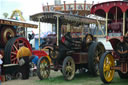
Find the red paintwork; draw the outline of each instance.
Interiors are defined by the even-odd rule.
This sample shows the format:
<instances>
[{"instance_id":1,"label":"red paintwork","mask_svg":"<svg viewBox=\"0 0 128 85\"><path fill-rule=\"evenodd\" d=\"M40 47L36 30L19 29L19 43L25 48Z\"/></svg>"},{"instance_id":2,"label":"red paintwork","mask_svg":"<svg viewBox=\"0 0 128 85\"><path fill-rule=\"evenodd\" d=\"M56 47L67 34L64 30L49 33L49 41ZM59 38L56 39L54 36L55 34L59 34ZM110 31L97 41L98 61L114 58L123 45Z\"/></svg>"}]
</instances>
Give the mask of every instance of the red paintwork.
<instances>
[{"instance_id":1,"label":"red paintwork","mask_svg":"<svg viewBox=\"0 0 128 85\"><path fill-rule=\"evenodd\" d=\"M107 29L108 33L108 36L106 36L106 40L109 41L110 41L111 44L114 49L115 49L117 42L120 42L118 41L122 42L123 40L123 35L122 37L123 33L123 21L122 16L123 18L123 12L126 12L128 9L128 2L122 1L108 1L110 2L105 2L97 4L92 6L91 11L92 14L96 14L97 15L105 18L106 17L106 13L108 13L108 19L110 19L113 21L109 22L108 23L108 30ZM121 35L119 36L109 36L109 33L121 33ZM117 8L117 18L118 16L117 20L115 20L114 15L116 12L116 6ZM127 24L126 25L125 29L127 29ZM111 31L108 31L109 29ZM127 23L127 20L126 22Z\"/></svg>"},{"instance_id":2,"label":"red paintwork","mask_svg":"<svg viewBox=\"0 0 128 85\"><path fill-rule=\"evenodd\" d=\"M33 55L35 55L39 57L39 58L43 56L48 56L48 55L45 51L39 50L34 50L32 51Z\"/></svg>"},{"instance_id":3,"label":"red paintwork","mask_svg":"<svg viewBox=\"0 0 128 85\"><path fill-rule=\"evenodd\" d=\"M114 58L117 62L117 64L119 60L120 64L121 65L117 65L113 67L110 68L114 70L119 70L123 73L127 73L128 71L128 57L124 55L127 55L125 54L119 54L117 46L120 46L120 44L118 43L122 42L127 42L125 41L124 41L123 28L123 15L124 17L123 13L125 12L126 13L125 22L125 27L124 29L126 33L125 34L124 32L125 36L128 31L128 21L127 17L128 9L128 2L124 1L109 1L111 2L106 2L94 5L93 6L91 10L91 13L97 15L101 16L102 17L106 18L106 13L108 13L108 17L107 18L109 19L108 22L107 35L109 36L106 36L106 40L110 41L111 44L114 50L113 52L112 50L112 54ZM124 51L123 51L124 49L122 51L122 47L121 50L121 51L126 52Z\"/></svg>"},{"instance_id":4,"label":"red paintwork","mask_svg":"<svg viewBox=\"0 0 128 85\"><path fill-rule=\"evenodd\" d=\"M122 12L126 12L128 9L128 2L122 1L112 1L108 2L105 2L97 4L92 6L91 11L92 14L97 14L95 15L103 16L103 12L102 14L103 11L106 13L110 11L110 9L116 6L120 8ZM101 12L101 10L102 10L102 11ZM114 11L113 10L113 12L114 12ZM105 17L105 16L104 15L104 17Z\"/></svg>"},{"instance_id":5,"label":"red paintwork","mask_svg":"<svg viewBox=\"0 0 128 85\"><path fill-rule=\"evenodd\" d=\"M121 41L122 42L123 40L123 36L106 36L106 40L109 41L113 39L116 39Z\"/></svg>"},{"instance_id":6,"label":"red paintwork","mask_svg":"<svg viewBox=\"0 0 128 85\"><path fill-rule=\"evenodd\" d=\"M109 41L110 41L111 44L113 49L115 50L118 43L119 42L121 41L122 43L124 39L123 40L123 36L118 37L120 36L106 36L106 40Z\"/></svg>"},{"instance_id":7,"label":"red paintwork","mask_svg":"<svg viewBox=\"0 0 128 85\"><path fill-rule=\"evenodd\" d=\"M63 44L65 41L65 37L63 35L62 40Z\"/></svg>"},{"instance_id":8,"label":"red paintwork","mask_svg":"<svg viewBox=\"0 0 128 85\"><path fill-rule=\"evenodd\" d=\"M123 29L123 23L121 22L114 22L110 24L109 25L108 29L112 30L114 32L119 33L123 31L120 29Z\"/></svg>"},{"instance_id":9,"label":"red paintwork","mask_svg":"<svg viewBox=\"0 0 128 85\"><path fill-rule=\"evenodd\" d=\"M26 38L20 37L16 39L11 49L11 54L10 59L11 57L11 63L13 64L17 64L18 62L16 56L19 49L19 44L22 43L25 47L29 48L32 53L32 49L30 44ZM17 48L17 49L16 50L16 48Z\"/></svg>"}]
</instances>

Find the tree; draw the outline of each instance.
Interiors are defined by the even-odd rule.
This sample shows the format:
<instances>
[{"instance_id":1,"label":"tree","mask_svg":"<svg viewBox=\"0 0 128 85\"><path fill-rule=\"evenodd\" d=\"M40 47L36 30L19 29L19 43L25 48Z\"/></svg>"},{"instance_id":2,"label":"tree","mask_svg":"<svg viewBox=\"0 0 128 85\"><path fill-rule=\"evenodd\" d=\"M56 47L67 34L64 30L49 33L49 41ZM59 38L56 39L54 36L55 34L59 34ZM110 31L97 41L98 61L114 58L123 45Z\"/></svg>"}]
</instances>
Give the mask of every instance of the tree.
<instances>
[{"instance_id":1,"label":"tree","mask_svg":"<svg viewBox=\"0 0 128 85\"><path fill-rule=\"evenodd\" d=\"M3 13L4 18L7 18L8 17L8 13L4 12L6 13Z\"/></svg>"}]
</instances>

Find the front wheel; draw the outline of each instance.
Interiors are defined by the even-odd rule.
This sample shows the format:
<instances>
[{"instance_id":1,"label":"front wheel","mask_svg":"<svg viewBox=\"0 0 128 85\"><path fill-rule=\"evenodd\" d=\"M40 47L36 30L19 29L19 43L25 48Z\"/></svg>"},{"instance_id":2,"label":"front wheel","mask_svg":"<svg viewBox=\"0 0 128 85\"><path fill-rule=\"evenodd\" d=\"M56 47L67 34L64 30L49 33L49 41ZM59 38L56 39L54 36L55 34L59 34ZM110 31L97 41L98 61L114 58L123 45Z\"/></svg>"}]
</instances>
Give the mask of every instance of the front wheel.
<instances>
[{"instance_id":1,"label":"front wheel","mask_svg":"<svg viewBox=\"0 0 128 85\"><path fill-rule=\"evenodd\" d=\"M38 60L37 67L37 74L40 80L42 80L48 78L50 74L50 63L47 57L42 57Z\"/></svg>"},{"instance_id":2,"label":"front wheel","mask_svg":"<svg viewBox=\"0 0 128 85\"><path fill-rule=\"evenodd\" d=\"M75 63L72 57L69 56L65 58L63 62L62 71L62 72L64 76L65 80L72 80L74 78L75 72Z\"/></svg>"},{"instance_id":3,"label":"front wheel","mask_svg":"<svg viewBox=\"0 0 128 85\"><path fill-rule=\"evenodd\" d=\"M105 51L105 49L104 45L100 42L93 42L90 46L88 52L88 62L89 72L94 76L100 75L99 74L99 62L102 55Z\"/></svg>"},{"instance_id":4,"label":"front wheel","mask_svg":"<svg viewBox=\"0 0 128 85\"><path fill-rule=\"evenodd\" d=\"M103 82L106 83L110 83L113 79L115 71L116 70L113 70L110 68L115 66L114 61L114 59L111 53L109 52L105 52L102 56L100 60L99 69L100 73L100 77Z\"/></svg>"}]
</instances>

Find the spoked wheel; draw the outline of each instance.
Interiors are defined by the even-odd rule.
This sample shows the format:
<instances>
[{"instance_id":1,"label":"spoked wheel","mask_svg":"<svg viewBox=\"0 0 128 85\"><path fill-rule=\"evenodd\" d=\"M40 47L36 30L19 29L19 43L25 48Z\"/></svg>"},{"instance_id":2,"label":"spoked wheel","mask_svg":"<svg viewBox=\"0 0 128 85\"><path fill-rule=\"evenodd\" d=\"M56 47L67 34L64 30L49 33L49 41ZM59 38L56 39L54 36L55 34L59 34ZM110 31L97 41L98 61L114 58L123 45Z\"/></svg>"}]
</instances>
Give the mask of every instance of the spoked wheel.
<instances>
[{"instance_id":1,"label":"spoked wheel","mask_svg":"<svg viewBox=\"0 0 128 85\"><path fill-rule=\"evenodd\" d=\"M110 68L115 66L114 61L114 59L111 53L109 52L107 52L103 54L100 61L100 71L99 69L100 73L101 80L105 83L110 83L113 79L115 70L113 70Z\"/></svg>"},{"instance_id":2,"label":"spoked wheel","mask_svg":"<svg viewBox=\"0 0 128 85\"><path fill-rule=\"evenodd\" d=\"M50 63L47 57L42 57L38 60L37 67L37 74L40 80L42 80L48 78L50 74Z\"/></svg>"},{"instance_id":3,"label":"spoked wheel","mask_svg":"<svg viewBox=\"0 0 128 85\"><path fill-rule=\"evenodd\" d=\"M19 45L21 44L26 47L30 49L32 52L32 49L27 39L22 37L14 37L16 38L11 38L7 43L5 47L4 58L4 63L7 64L17 64L18 62L16 57L17 55L17 53L19 49Z\"/></svg>"},{"instance_id":4,"label":"spoked wheel","mask_svg":"<svg viewBox=\"0 0 128 85\"><path fill-rule=\"evenodd\" d=\"M68 56L64 59L62 69L65 80L72 80L74 78L75 72L75 63L72 57Z\"/></svg>"},{"instance_id":5,"label":"spoked wheel","mask_svg":"<svg viewBox=\"0 0 128 85\"><path fill-rule=\"evenodd\" d=\"M99 74L99 62L102 55L105 51L105 49L104 45L100 42L93 42L89 48L88 53L88 62L89 72L94 76L100 75Z\"/></svg>"},{"instance_id":6,"label":"spoked wheel","mask_svg":"<svg viewBox=\"0 0 128 85\"><path fill-rule=\"evenodd\" d=\"M14 38L12 37L16 36L16 30L10 26L6 26L2 27L2 29L0 31L0 37L1 35L0 42L0 47L4 47L9 39Z\"/></svg>"},{"instance_id":7,"label":"spoked wheel","mask_svg":"<svg viewBox=\"0 0 128 85\"><path fill-rule=\"evenodd\" d=\"M124 73L119 70L117 70L118 74L121 79L128 79L128 72ZM121 62L117 61L117 66L121 66Z\"/></svg>"},{"instance_id":8,"label":"spoked wheel","mask_svg":"<svg viewBox=\"0 0 128 85\"><path fill-rule=\"evenodd\" d=\"M128 79L128 71L127 73L123 73L120 71L118 71L118 73L121 79Z\"/></svg>"}]
</instances>

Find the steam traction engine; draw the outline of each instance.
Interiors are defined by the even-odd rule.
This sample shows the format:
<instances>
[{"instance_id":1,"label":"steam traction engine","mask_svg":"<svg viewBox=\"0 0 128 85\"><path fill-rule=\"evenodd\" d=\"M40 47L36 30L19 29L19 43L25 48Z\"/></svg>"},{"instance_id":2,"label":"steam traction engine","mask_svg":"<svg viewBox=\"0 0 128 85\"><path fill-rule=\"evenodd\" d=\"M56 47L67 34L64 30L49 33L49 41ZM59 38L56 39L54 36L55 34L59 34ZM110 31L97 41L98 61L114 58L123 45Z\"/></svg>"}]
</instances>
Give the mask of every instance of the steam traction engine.
<instances>
[{"instance_id":1,"label":"steam traction engine","mask_svg":"<svg viewBox=\"0 0 128 85\"><path fill-rule=\"evenodd\" d=\"M100 61L100 74L101 80L105 83L110 83L112 80L113 79L115 70L117 70L118 74L119 74L120 78L124 79L128 78L128 15L128 2L122 1L113 1L109 2L106 2L97 4L92 7L91 12L93 14L106 18L106 40L110 42L113 48L113 51L108 51L103 54Z\"/></svg>"},{"instance_id":2,"label":"steam traction engine","mask_svg":"<svg viewBox=\"0 0 128 85\"><path fill-rule=\"evenodd\" d=\"M37 65L37 71L38 77L42 80L48 78L50 74L50 70L58 71L59 69L63 74L64 78L67 80L72 80L74 77L76 71L82 69L88 69L91 74L95 76L98 75L98 68L99 60L101 56L105 51L104 45L100 42L96 42L91 34L86 33L83 26L84 25L91 23L96 23L96 20L85 17L72 15L58 12L45 12L41 13L30 16L31 20L35 21L44 22L48 23L55 24L56 28L55 29L56 34L48 36L45 40L47 42L42 43L40 47L42 47L42 49L48 49L49 55L52 62L51 64L49 60L46 56L40 58ZM75 31L79 29L77 29L71 28L70 25L75 26L77 27L82 26L81 30L79 32ZM67 26L67 28L63 28L63 26ZM75 36L75 32L77 36L76 38ZM65 30L66 29L68 30Z\"/></svg>"},{"instance_id":3,"label":"steam traction engine","mask_svg":"<svg viewBox=\"0 0 128 85\"><path fill-rule=\"evenodd\" d=\"M0 19L0 55L1 53L4 57L3 56L4 65L3 63L4 71L2 71L6 74L7 73L12 73L16 71L18 69L14 69L13 67L14 65L14 67L17 66L18 62L16 57L18 49L19 49L19 44L22 44L30 49L32 53L32 49L30 44L26 38L24 37L27 36L26 28L28 27L33 28L37 28L37 25L27 23L23 22L16 21L16 20Z\"/></svg>"}]
</instances>

